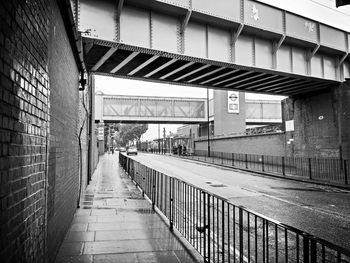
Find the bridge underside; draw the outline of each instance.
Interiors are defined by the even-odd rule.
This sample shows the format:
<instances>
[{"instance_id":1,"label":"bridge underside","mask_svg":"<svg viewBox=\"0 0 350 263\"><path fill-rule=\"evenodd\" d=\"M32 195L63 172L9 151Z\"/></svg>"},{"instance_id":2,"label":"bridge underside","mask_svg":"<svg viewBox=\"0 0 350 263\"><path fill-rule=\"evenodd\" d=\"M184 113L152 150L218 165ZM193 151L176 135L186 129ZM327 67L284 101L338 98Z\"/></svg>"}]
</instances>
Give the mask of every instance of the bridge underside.
<instances>
[{"instance_id":1,"label":"bridge underside","mask_svg":"<svg viewBox=\"0 0 350 263\"><path fill-rule=\"evenodd\" d=\"M72 8L82 39L82 52L87 70L92 73L127 78L194 86L283 95L294 95L315 92L337 85L350 76L349 53L350 46L349 33L292 13L252 0L237 1L221 0L219 4L211 0L146 0L142 1L128 0L111 1L107 0L71 0Z\"/></svg>"},{"instance_id":2,"label":"bridge underside","mask_svg":"<svg viewBox=\"0 0 350 263\"><path fill-rule=\"evenodd\" d=\"M116 45L112 42L95 40L87 38L83 38L86 48L85 62L88 70L98 75L103 75L115 77L125 78L192 86L216 88L217 89L231 89L249 92L265 93L288 96L318 91L334 86L335 81L315 79L311 77L297 76L286 73L271 73L271 71L262 69L252 69L248 67L241 66L210 60L144 49L122 44ZM96 65L100 65L96 70Z\"/></svg>"}]
</instances>

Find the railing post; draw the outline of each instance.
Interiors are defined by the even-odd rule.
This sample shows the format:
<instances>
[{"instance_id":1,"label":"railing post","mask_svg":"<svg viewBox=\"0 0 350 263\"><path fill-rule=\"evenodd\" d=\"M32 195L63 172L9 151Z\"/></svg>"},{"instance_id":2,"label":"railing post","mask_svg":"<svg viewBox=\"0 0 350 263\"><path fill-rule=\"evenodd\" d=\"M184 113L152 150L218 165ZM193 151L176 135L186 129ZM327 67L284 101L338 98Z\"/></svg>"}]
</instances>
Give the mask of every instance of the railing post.
<instances>
[{"instance_id":1,"label":"railing post","mask_svg":"<svg viewBox=\"0 0 350 263\"><path fill-rule=\"evenodd\" d=\"M308 263L310 262L309 257L309 238L306 236L304 236L303 239L303 263Z\"/></svg>"},{"instance_id":2,"label":"railing post","mask_svg":"<svg viewBox=\"0 0 350 263\"><path fill-rule=\"evenodd\" d=\"M156 179L156 175L157 171L153 170L152 183L152 209L155 210L155 198L156 200L155 196L156 192L155 190L156 184L155 186Z\"/></svg>"},{"instance_id":3,"label":"railing post","mask_svg":"<svg viewBox=\"0 0 350 263\"><path fill-rule=\"evenodd\" d=\"M208 235L207 233L208 239L207 245L208 251L208 262L210 262L211 255L210 255L211 253L210 248L211 250L210 242L211 238L209 237L211 237L210 222L210 194L207 194L207 210L208 208L207 217L207 231Z\"/></svg>"},{"instance_id":4,"label":"railing post","mask_svg":"<svg viewBox=\"0 0 350 263\"><path fill-rule=\"evenodd\" d=\"M239 253L240 261L238 262L244 262L243 259L244 252L243 245L243 211L241 207L239 207Z\"/></svg>"},{"instance_id":5,"label":"railing post","mask_svg":"<svg viewBox=\"0 0 350 263\"><path fill-rule=\"evenodd\" d=\"M285 175L285 158L286 157L282 156L282 174Z\"/></svg>"},{"instance_id":6,"label":"railing post","mask_svg":"<svg viewBox=\"0 0 350 263\"><path fill-rule=\"evenodd\" d=\"M223 164L223 152L221 152L221 164Z\"/></svg>"},{"instance_id":7,"label":"railing post","mask_svg":"<svg viewBox=\"0 0 350 263\"><path fill-rule=\"evenodd\" d=\"M312 180L312 169L311 158L308 158L308 162L309 174L309 179Z\"/></svg>"},{"instance_id":8,"label":"railing post","mask_svg":"<svg viewBox=\"0 0 350 263\"><path fill-rule=\"evenodd\" d=\"M347 164L347 160L343 160L344 164L344 181L347 186L348 182L348 170L347 167L348 169Z\"/></svg>"},{"instance_id":9,"label":"railing post","mask_svg":"<svg viewBox=\"0 0 350 263\"><path fill-rule=\"evenodd\" d=\"M174 210L173 206L174 202L173 198L174 192L173 194L174 190L173 187L174 185L172 181L173 181L173 178L171 177L169 177L169 196L169 210L170 214L169 217L170 231L173 231L173 214Z\"/></svg>"},{"instance_id":10,"label":"railing post","mask_svg":"<svg viewBox=\"0 0 350 263\"><path fill-rule=\"evenodd\" d=\"M261 156L262 168L263 173L265 170L264 159L264 155Z\"/></svg>"},{"instance_id":11,"label":"railing post","mask_svg":"<svg viewBox=\"0 0 350 263\"><path fill-rule=\"evenodd\" d=\"M246 169L248 169L248 154L245 154L245 159Z\"/></svg>"},{"instance_id":12,"label":"railing post","mask_svg":"<svg viewBox=\"0 0 350 263\"><path fill-rule=\"evenodd\" d=\"M234 159L234 153L232 153L232 166L235 166Z\"/></svg>"}]
</instances>

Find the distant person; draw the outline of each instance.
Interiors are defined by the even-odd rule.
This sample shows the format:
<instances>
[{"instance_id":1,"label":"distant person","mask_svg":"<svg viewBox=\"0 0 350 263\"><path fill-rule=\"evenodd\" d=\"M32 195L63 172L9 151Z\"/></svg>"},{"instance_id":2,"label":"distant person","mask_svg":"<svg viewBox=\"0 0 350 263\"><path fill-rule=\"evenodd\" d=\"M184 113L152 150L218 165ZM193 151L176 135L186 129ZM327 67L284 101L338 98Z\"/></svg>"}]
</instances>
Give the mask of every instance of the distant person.
<instances>
[{"instance_id":1,"label":"distant person","mask_svg":"<svg viewBox=\"0 0 350 263\"><path fill-rule=\"evenodd\" d=\"M178 154L181 155L182 155L182 146L183 145L179 144L178 149Z\"/></svg>"},{"instance_id":2,"label":"distant person","mask_svg":"<svg viewBox=\"0 0 350 263\"><path fill-rule=\"evenodd\" d=\"M186 155L187 153L187 149L185 145L183 147L183 155Z\"/></svg>"}]
</instances>

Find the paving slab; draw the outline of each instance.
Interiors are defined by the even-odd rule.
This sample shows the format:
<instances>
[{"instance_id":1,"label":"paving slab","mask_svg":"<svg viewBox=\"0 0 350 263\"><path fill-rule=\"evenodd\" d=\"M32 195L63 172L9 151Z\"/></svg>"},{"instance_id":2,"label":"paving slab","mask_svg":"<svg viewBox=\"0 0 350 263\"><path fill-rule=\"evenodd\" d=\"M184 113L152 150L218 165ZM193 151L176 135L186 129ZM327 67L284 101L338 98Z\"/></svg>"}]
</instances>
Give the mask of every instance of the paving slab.
<instances>
[{"instance_id":1,"label":"paving slab","mask_svg":"<svg viewBox=\"0 0 350 263\"><path fill-rule=\"evenodd\" d=\"M141 193L118 165L118 155L106 155L101 157L97 168L93 175L92 180L83 194L80 206L76 213L56 259L56 263L67 262L97 263L107 262L134 262L164 262L168 263L183 262L198 262L198 254L194 256L194 250L188 250L180 240L170 231L168 226L152 208L150 203L144 199Z\"/></svg>"}]
</instances>

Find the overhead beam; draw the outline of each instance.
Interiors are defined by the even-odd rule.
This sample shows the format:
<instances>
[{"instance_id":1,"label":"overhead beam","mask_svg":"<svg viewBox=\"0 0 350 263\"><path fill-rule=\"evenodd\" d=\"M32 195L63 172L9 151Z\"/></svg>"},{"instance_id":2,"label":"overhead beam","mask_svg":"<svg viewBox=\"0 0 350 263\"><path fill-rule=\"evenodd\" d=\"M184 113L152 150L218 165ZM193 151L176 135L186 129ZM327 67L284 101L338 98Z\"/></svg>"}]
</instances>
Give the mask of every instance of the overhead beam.
<instances>
[{"instance_id":1,"label":"overhead beam","mask_svg":"<svg viewBox=\"0 0 350 263\"><path fill-rule=\"evenodd\" d=\"M248 90L252 90L256 88L258 88L265 85L270 84L281 81L281 80L290 79L289 77L283 77L281 78L280 78L266 82L264 82L264 83L251 86L249 86L250 87L244 89ZM248 86L248 85L248 84L246 85L244 86ZM256 90L261 90L259 89L258 89Z\"/></svg>"},{"instance_id":2,"label":"overhead beam","mask_svg":"<svg viewBox=\"0 0 350 263\"><path fill-rule=\"evenodd\" d=\"M260 89L260 91L268 92L272 92L276 90L281 90L279 89L284 88L294 86L297 84L301 84L300 83L305 81L303 80L297 79L293 79L293 80L286 81L281 83L273 84L275 85L271 85L268 87L263 88L265 89ZM277 85L277 88L273 88L276 87Z\"/></svg>"},{"instance_id":3,"label":"overhead beam","mask_svg":"<svg viewBox=\"0 0 350 263\"><path fill-rule=\"evenodd\" d=\"M220 78L223 77L227 76L228 75L232 74L240 70L236 69L231 71L230 71L220 75L212 78L208 80L202 82L199 84L205 84Z\"/></svg>"},{"instance_id":4,"label":"overhead beam","mask_svg":"<svg viewBox=\"0 0 350 263\"><path fill-rule=\"evenodd\" d=\"M139 52L134 52L132 53L118 65L113 69L109 72L112 73L113 73L113 74L123 67L139 54Z\"/></svg>"},{"instance_id":5,"label":"overhead beam","mask_svg":"<svg viewBox=\"0 0 350 263\"><path fill-rule=\"evenodd\" d=\"M110 58L115 52L118 48L118 44L117 46L113 47L110 48L100 59L91 69L91 71L95 71L99 69L97 68L101 68L99 67L104 64L106 60Z\"/></svg>"},{"instance_id":6,"label":"overhead beam","mask_svg":"<svg viewBox=\"0 0 350 263\"><path fill-rule=\"evenodd\" d=\"M164 79L184 69L194 64L196 62L190 62L172 71L161 77L160 78L160 79Z\"/></svg>"},{"instance_id":7,"label":"overhead beam","mask_svg":"<svg viewBox=\"0 0 350 263\"><path fill-rule=\"evenodd\" d=\"M254 74L254 72L249 72L251 71L247 72L246 72L242 74L234 76L228 79L223 80L219 82L213 84L213 86L216 86L226 82L232 81L232 80L243 77L247 75Z\"/></svg>"},{"instance_id":8,"label":"overhead beam","mask_svg":"<svg viewBox=\"0 0 350 263\"><path fill-rule=\"evenodd\" d=\"M204 74L188 81L188 83L191 83L203 78L211 75L223 70L224 68L225 70L225 67L221 67L219 68L218 68L210 72Z\"/></svg>"},{"instance_id":9,"label":"overhead beam","mask_svg":"<svg viewBox=\"0 0 350 263\"><path fill-rule=\"evenodd\" d=\"M201 67L186 74L175 79L174 81L178 81L189 76L194 74L202 70L211 66L212 65L206 64L208 65L205 65Z\"/></svg>"},{"instance_id":10,"label":"overhead beam","mask_svg":"<svg viewBox=\"0 0 350 263\"><path fill-rule=\"evenodd\" d=\"M244 82L249 81L253 79L255 79L264 75L266 75L265 73L261 73L254 76L250 77L249 77L239 81L237 81L233 83L228 84L224 86L225 88L236 85L237 84Z\"/></svg>"},{"instance_id":11,"label":"overhead beam","mask_svg":"<svg viewBox=\"0 0 350 263\"><path fill-rule=\"evenodd\" d=\"M163 69L167 67L177 61L177 59L173 59L169 61L161 66L157 68L151 72L145 75L144 77L147 78L153 75Z\"/></svg>"},{"instance_id":12,"label":"overhead beam","mask_svg":"<svg viewBox=\"0 0 350 263\"><path fill-rule=\"evenodd\" d=\"M159 58L159 56L155 55L149 59L130 72L127 74L130 76L134 75L136 73L151 63L158 58Z\"/></svg>"},{"instance_id":13,"label":"overhead beam","mask_svg":"<svg viewBox=\"0 0 350 263\"><path fill-rule=\"evenodd\" d=\"M227 87L234 86L234 88L239 88L251 85L252 84L257 83L268 80L269 79L276 78L279 76L271 75L273 76L266 77L266 78L253 81L252 81L248 83L237 86L236 85L237 83L232 84L224 86L225 88Z\"/></svg>"}]
</instances>

